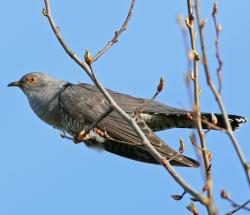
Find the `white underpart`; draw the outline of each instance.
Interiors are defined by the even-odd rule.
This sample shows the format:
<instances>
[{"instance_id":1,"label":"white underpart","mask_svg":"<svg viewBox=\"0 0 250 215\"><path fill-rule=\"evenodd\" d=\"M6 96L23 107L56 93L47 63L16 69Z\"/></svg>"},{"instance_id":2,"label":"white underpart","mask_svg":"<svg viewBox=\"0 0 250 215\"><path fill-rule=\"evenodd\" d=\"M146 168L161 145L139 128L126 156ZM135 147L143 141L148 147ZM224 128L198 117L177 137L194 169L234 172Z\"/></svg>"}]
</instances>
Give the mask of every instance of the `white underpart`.
<instances>
[{"instance_id":1,"label":"white underpart","mask_svg":"<svg viewBox=\"0 0 250 215\"><path fill-rule=\"evenodd\" d=\"M91 130L89 133L91 139L98 142L99 143L104 143L105 141L106 140L95 132L96 131Z\"/></svg>"},{"instance_id":2,"label":"white underpart","mask_svg":"<svg viewBox=\"0 0 250 215\"><path fill-rule=\"evenodd\" d=\"M153 115L145 114L142 113L141 116L145 121L149 121L153 120L154 116Z\"/></svg>"}]
</instances>

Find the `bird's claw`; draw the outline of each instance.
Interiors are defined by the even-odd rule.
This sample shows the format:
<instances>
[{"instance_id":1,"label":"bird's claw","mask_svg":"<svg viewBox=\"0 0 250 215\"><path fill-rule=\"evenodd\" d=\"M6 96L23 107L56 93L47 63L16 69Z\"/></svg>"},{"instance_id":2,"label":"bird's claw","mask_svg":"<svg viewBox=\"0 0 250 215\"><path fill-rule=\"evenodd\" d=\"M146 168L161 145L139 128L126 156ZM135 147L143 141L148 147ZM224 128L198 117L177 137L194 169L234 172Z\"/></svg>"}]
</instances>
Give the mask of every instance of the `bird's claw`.
<instances>
[{"instance_id":1,"label":"bird's claw","mask_svg":"<svg viewBox=\"0 0 250 215\"><path fill-rule=\"evenodd\" d=\"M86 140L90 139L90 135L83 130L77 135L78 136L73 137L73 141L76 145L77 144Z\"/></svg>"}]
</instances>

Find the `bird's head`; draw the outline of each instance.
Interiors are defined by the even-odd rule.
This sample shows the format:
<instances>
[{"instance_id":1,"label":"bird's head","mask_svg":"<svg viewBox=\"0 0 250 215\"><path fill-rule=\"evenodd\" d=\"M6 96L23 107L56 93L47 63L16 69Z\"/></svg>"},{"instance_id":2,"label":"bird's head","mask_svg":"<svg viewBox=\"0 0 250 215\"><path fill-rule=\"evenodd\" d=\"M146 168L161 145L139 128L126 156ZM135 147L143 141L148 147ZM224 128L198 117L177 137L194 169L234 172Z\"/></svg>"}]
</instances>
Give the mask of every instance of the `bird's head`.
<instances>
[{"instance_id":1,"label":"bird's head","mask_svg":"<svg viewBox=\"0 0 250 215\"><path fill-rule=\"evenodd\" d=\"M32 72L34 73L29 73L24 75L20 80L12 82L7 85L9 87L19 87L27 96L31 96L32 94L42 92L47 90L48 86L54 83L59 82L46 74L37 72Z\"/></svg>"}]
</instances>

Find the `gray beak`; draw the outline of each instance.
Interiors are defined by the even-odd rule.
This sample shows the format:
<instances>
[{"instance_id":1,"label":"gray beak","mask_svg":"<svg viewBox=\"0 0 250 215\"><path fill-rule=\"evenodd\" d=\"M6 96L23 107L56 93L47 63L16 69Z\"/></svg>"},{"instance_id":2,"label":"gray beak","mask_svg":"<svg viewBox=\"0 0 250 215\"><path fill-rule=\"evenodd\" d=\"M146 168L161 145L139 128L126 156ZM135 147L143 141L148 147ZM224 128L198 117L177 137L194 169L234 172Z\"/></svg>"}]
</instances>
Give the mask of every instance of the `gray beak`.
<instances>
[{"instance_id":1,"label":"gray beak","mask_svg":"<svg viewBox=\"0 0 250 215\"><path fill-rule=\"evenodd\" d=\"M9 87L21 87L22 85L23 84L19 81L15 81L10 83L6 86Z\"/></svg>"}]
</instances>

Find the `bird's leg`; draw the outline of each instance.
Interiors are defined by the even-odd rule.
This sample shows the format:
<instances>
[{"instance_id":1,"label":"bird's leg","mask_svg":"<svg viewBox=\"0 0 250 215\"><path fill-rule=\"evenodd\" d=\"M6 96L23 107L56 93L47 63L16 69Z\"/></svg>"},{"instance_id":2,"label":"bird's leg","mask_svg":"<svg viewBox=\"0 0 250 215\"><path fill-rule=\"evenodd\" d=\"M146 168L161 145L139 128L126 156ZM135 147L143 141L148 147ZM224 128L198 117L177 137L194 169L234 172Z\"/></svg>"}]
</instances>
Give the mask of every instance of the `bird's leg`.
<instances>
[{"instance_id":1,"label":"bird's leg","mask_svg":"<svg viewBox=\"0 0 250 215\"><path fill-rule=\"evenodd\" d=\"M107 132L102 130L98 128L94 128L94 132L101 137L105 138L109 137L108 136Z\"/></svg>"},{"instance_id":2,"label":"bird's leg","mask_svg":"<svg viewBox=\"0 0 250 215\"><path fill-rule=\"evenodd\" d=\"M95 126L100 122L113 111L113 108L111 107L109 107L106 111L99 116L93 123L84 130L83 130L75 137L74 138L74 143L76 143L76 144L86 140L91 139L89 132L93 129L96 134L102 137L106 137L107 136L106 132L101 130L101 129L96 128Z\"/></svg>"},{"instance_id":3,"label":"bird's leg","mask_svg":"<svg viewBox=\"0 0 250 215\"><path fill-rule=\"evenodd\" d=\"M73 138L73 142L76 144L77 144L86 140L90 139L90 137L89 133L86 133L85 130L82 130L79 134L74 136Z\"/></svg>"},{"instance_id":4,"label":"bird's leg","mask_svg":"<svg viewBox=\"0 0 250 215\"><path fill-rule=\"evenodd\" d=\"M60 132L61 139L62 138L64 138L69 140L73 140L75 139L69 136L67 136L65 131L64 131Z\"/></svg>"}]
</instances>

